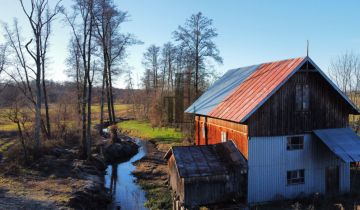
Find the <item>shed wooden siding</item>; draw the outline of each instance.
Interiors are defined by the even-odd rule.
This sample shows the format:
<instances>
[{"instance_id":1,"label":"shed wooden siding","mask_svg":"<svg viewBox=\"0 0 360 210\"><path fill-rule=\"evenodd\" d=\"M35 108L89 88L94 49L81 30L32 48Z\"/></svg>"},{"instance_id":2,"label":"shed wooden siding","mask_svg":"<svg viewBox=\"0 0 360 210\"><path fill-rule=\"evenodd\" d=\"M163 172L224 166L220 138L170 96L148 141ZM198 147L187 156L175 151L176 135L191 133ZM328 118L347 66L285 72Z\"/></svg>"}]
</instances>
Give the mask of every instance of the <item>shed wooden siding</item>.
<instances>
[{"instance_id":1,"label":"shed wooden siding","mask_svg":"<svg viewBox=\"0 0 360 210\"><path fill-rule=\"evenodd\" d=\"M325 168L329 166L339 166L340 178L340 190L342 193L349 192L350 188L350 165L342 161L338 158L318 139L309 134L305 134L304 143L304 149L300 150L287 150L287 136L259 137L251 137L249 141L248 178L248 202L253 203L266 202L278 198L294 198L301 194L310 195L317 192L325 194ZM305 184L287 185L287 170L298 170L305 169Z\"/></svg>"},{"instance_id":2,"label":"shed wooden siding","mask_svg":"<svg viewBox=\"0 0 360 210\"><path fill-rule=\"evenodd\" d=\"M184 180L181 178L180 177L177 168L175 159L173 155L172 154L168 161L168 165L169 173L171 176L169 176L169 183L173 190L179 190L176 192L176 195L180 196L181 201L182 200L186 199L184 197Z\"/></svg>"},{"instance_id":3,"label":"shed wooden siding","mask_svg":"<svg viewBox=\"0 0 360 210\"><path fill-rule=\"evenodd\" d=\"M221 132L226 132L228 140L232 140L236 146L246 159L248 158L248 126L246 125L208 117L200 116L195 116L195 141L197 145L216 144L221 142ZM203 133L204 129L203 129L206 121L206 128L207 134ZM207 136L208 142L206 142L206 134Z\"/></svg>"},{"instance_id":4,"label":"shed wooden siding","mask_svg":"<svg viewBox=\"0 0 360 210\"><path fill-rule=\"evenodd\" d=\"M249 127L249 136L264 136L287 135L310 132L316 129L337 128L348 127L348 116L352 111L346 102L328 83L318 72L305 72L303 70L296 73L245 122ZM302 112L296 111L295 97L296 91L296 84L309 84L310 94L310 108L308 112Z\"/></svg>"}]
</instances>

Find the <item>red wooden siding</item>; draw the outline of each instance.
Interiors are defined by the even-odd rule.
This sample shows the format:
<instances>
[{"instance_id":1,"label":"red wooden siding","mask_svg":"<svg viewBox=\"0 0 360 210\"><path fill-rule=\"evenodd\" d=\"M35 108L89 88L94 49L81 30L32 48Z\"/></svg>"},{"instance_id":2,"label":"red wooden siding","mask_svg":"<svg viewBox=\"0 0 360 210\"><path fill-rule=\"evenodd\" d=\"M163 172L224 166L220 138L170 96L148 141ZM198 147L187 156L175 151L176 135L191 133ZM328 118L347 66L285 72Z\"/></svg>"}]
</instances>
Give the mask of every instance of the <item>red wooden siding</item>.
<instances>
[{"instance_id":1,"label":"red wooden siding","mask_svg":"<svg viewBox=\"0 0 360 210\"><path fill-rule=\"evenodd\" d=\"M206 125L208 144L212 144L221 143L221 132L226 132L227 138L228 140L232 140L241 153L248 159L248 129L247 125L240 124L218 119L208 117L196 116L195 119L195 141L197 145L206 145L206 140L204 132L203 134L204 129L203 128L206 121Z\"/></svg>"}]
</instances>

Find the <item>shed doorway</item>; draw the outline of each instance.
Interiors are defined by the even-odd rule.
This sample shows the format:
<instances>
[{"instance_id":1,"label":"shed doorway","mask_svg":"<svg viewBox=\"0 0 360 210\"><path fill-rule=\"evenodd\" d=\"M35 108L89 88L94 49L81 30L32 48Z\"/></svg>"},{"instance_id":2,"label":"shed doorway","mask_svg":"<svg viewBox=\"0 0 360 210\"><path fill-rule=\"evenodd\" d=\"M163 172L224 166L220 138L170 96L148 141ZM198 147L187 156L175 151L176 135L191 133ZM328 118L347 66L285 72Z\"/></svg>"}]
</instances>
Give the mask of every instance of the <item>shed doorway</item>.
<instances>
[{"instance_id":1,"label":"shed doorway","mask_svg":"<svg viewBox=\"0 0 360 210\"><path fill-rule=\"evenodd\" d=\"M340 188L339 182L340 178L339 173L339 166L328 166L330 167L326 167L325 178L325 182L326 193L332 194L336 194L340 192L339 186Z\"/></svg>"}]
</instances>

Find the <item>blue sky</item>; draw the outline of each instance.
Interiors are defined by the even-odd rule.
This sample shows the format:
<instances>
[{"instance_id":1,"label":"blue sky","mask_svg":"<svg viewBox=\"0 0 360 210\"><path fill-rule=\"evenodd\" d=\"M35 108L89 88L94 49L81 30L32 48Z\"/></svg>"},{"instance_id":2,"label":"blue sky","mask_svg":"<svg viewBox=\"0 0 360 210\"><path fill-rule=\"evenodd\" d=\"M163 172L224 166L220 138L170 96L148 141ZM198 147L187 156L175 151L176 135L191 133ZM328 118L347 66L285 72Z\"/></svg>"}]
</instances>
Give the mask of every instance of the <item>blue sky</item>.
<instances>
[{"instance_id":1,"label":"blue sky","mask_svg":"<svg viewBox=\"0 0 360 210\"><path fill-rule=\"evenodd\" d=\"M228 69L270 61L302 56L306 56L306 40L310 40L310 57L326 72L333 58L347 51L351 50L358 53L360 48L360 1L337 1L333 0L319 1L275 0L277 1L259 0L250 1L236 0L217 1L210 0L114 0L120 9L128 11L130 15L130 21L123 25L122 30L136 35L145 44L129 48L129 56L126 62L133 68L135 78L139 78L143 75L142 55L146 48L151 44L161 45L166 42L172 40L172 33L178 25L182 25L191 14L201 11L206 16L213 19L219 35L215 40L224 60L223 65L215 65L216 70L222 75ZM54 32L51 41L51 71L48 77L60 81L66 80L66 76L63 71L65 67L64 62L67 55L67 47L70 31L62 22L58 21L54 23ZM27 36L28 26L24 21L25 17L20 9L18 1L12 0L0 0L2 4L0 8L0 21L11 22L13 18L17 17L23 26L24 36ZM116 83L116 87L124 87L123 81L120 76ZM65 7L70 7L72 0L63 0Z\"/></svg>"}]
</instances>

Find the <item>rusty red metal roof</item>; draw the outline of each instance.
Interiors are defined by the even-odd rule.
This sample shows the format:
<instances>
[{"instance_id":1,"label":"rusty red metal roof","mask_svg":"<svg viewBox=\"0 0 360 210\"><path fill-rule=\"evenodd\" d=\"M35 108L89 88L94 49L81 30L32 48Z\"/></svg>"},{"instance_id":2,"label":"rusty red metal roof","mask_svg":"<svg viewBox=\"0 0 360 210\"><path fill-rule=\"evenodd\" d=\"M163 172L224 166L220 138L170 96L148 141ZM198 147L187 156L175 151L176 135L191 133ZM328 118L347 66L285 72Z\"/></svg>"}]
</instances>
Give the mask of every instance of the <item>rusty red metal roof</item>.
<instances>
[{"instance_id":1,"label":"rusty red metal roof","mask_svg":"<svg viewBox=\"0 0 360 210\"><path fill-rule=\"evenodd\" d=\"M296 58L282 61L267 63L260 65L254 73L252 74L243 82L230 94L209 113L209 116L228 120L237 122L241 122L262 102L280 85L290 76L299 65L303 62L304 58Z\"/></svg>"},{"instance_id":2,"label":"rusty red metal roof","mask_svg":"<svg viewBox=\"0 0 360 210\"><path fill-rule=\"evenodd\" d=\"M307 62L313 65L315 68L329 83L348 103L355 111L354 113L359 113L359 109L357 107L320 69L309 57L299 57L301 58L296 58L273 62L230 70L222 77L189 107L185 112L199 115L206 116L242 123L247 120L249 116L253 113L272 95L299 69Z\"/></svg>"}]
</instances>

